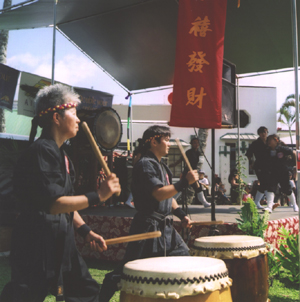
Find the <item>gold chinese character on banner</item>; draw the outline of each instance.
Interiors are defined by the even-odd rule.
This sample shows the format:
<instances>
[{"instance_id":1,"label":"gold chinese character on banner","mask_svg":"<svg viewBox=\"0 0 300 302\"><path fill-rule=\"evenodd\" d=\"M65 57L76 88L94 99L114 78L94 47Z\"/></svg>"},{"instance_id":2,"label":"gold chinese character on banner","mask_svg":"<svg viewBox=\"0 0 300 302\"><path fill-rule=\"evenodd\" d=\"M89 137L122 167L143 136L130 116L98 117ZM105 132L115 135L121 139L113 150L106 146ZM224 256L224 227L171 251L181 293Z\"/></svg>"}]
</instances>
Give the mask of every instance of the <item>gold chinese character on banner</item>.
<instances>
[{"instance_id":1,"label":"gold chinese character on banner","mask_svg":"<svg viewBox=\"0 0 300 302\"><path fill-rule=\"evenodd\" d=\"M206 37L206 35L207 31L211 31L213 30L209 29L210 21L206 15L202 21L200 17L195 18L197 19L191 24L193 25L189 32L189 34L195 33L194 34L194 36L198 37L198 32L200 37Z\"/></svg>"},{"instance_id":2,"label":"gold chinese character on banner","mask_svg":"<svg viewBox=\"0 0 300 302\"><path fill-rule=\"evenodd\" d=\"M202 87L201 86L200 93L196 95L196 89L195 87L190 89L187 91L187 95L188 103L187 101L186 106L190 104L192 105L196 105L198 103L197 107L200 109L202 109L203 97L207 94L205 93L204 92L204 88Z\"/></svg>"},{"instance_id":3,"label":"gold chinese character on banner","mask_svg":"<svg viewBox=\"0 0 300 302\"><path fill-rule=\"evenodd\" d=\"M198 72L203 73L202 69L203 65L204 64L210 65L209 64L209 62L203 58L207 55L206 54L202 52L204 51L197 52L197 54L194 50L192 55L190 55L189 54L190 60L187 64L189 68L187 69L191 72L195 72L200 71ZM198 58L197 56L198 54Z\"/></svg>"}]
</instances>

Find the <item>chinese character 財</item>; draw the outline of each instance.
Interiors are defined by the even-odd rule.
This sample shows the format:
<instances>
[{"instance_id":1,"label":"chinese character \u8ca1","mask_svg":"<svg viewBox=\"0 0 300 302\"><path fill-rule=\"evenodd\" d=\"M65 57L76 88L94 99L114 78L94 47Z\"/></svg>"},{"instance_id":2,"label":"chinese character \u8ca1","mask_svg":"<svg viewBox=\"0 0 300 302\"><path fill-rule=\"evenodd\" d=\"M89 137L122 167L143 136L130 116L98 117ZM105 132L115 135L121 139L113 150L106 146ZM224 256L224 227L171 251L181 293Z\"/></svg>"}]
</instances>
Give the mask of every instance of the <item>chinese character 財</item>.
<instances>
[{"instance_id":1,"label":"chinese character \u8ca1","mask_svg":"<svg viewBox=\"0 0 300 302\"><path fill-rule=\"evenodd\" d=\"M193 25L189 32L189 34L190 34L194 33L194 37L195 35L197 38L198 32L200 37L205 37L207 32L208 31L212 31L212 30L208 28L210 24L210 21L206 15L205 17L202 21L200 17L197 17L195 21L191 23L193 24Z\"/></svg>"},{"instance_id":2,"label":"chinese character \u8ca1","mask_svg":"<svg viewBox=\"0 0 300 302\"><path fill-rule=\"evenodd\" d=\"M197 52L197 54L194 50L192 55L189 55L190 59L190 60L187 64L189 68L188 68L190 72L194 72L200 71L198 72L203 73L202 68L204 63L205 64L210 65L208 64L210 63L203 58L207 55L206 54L202 52L204 51ZM198 58L196 57L198 54Z\"/></svg>"},{"instance_id":3,"label":"chinese character \u8ca1","mask_svg":"<svg viewBox=\"0 0 300 302\"><path fill-rule=\"evenodd\" d=\"M205 92L204 94L204 89L205 88L201 87L200 92L197 96L195 93L196 93L196 87L192 88L187 91L187 95L188 101L186 104L186 106L190 104L192 105L196 105L198 103L197 107L200 109L202 109L203 98L206 94Z\"/></svg>"}]
</instances>

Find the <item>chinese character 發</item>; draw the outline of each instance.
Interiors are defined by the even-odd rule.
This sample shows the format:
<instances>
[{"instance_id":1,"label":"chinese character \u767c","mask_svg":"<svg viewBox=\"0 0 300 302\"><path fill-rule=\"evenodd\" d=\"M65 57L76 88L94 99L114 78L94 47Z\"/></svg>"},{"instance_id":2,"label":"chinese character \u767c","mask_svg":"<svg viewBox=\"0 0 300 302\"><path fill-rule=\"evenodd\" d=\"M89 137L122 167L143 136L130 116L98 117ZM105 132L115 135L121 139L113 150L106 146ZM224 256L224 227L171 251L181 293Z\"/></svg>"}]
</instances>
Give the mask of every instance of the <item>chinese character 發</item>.
<instances>
[{"instance_id":1,"label":"chinese character \u767c","mask_svg":"<svg viewBox=\"0 0 300 302\"><path fill-rule=\"evenodd\" d=\"M197 52L197 54L194 50L192 55L189 55L190 59L190 60L187 64L189 68L190 73L191 72L196 71L194 72L200 71L198 72L203 73L202 68L204 63L205 64L210 65L208 64L210 63L203 58L207 55L206 54L202 52L204 51ZM196 58L196 57L198 53L198 58Z\"/></svg>"},{"instance_id":2,"label":"chinese character \u767c","mask_svg":"<svg viewBox=\"0 0 300 302\"><path fill-rule=\"evenodd\" d=\"M193 24L193 25L189 32L189 34L190 34L194 33L194 37L195 35L197 38L198 32L200 37L205 37L207 32L208 31L212 31L212 30L208 28L210 24L210 21L206 15L205 17L202 21L200 17L197 17L195 21L191 23Z\"/></svg>"},{"instance_id":3,"label":"chinese character \u767c","mask_svg":"<svg viewBox=\"0 0 300 302\"><path fill-rule=\"evenodd\" d=\"M203 98L206 94L205 92L204 94L204 89L205 88L201 87L200 92L197 96L195 93L196 93L196 89L195 87L190 89L187 91L187 95L188 103L187 101L186 106L190 104L192 105L196 105L198 103L197 107L200 109L202 109Z\"/></svg>"}]
</instances>

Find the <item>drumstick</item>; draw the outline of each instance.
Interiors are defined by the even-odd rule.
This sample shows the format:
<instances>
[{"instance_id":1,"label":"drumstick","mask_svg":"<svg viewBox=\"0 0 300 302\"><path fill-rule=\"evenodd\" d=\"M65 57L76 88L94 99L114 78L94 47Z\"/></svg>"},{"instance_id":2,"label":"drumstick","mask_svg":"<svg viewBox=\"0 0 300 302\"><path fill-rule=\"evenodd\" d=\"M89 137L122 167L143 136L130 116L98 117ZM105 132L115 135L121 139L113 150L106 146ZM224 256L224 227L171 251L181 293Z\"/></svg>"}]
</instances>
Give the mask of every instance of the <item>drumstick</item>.
<instances>
[{"instance_id":1,"label":"drumstick","mask_svg":"<svg viewBox=\"0 0 300 302\"><path fill-rule=\"evenodd\" d=\"M184 159L187 166L190 171L194 171L193 170L186 155L182 146L178 138L175 139L175 140L179 148ZM199 181L196 181L196 185L198 189L200 186L201 185L197 182Z\"/></svg>"},{"instance_id":2,"label":"drumstick","mask_svg":"<svg viewBox=\"0 0 300 302\"><path fill-rule=\"evenodd\" d=\"M106 245L109 245L122 243L136 241L149 239L154 238L161 237L161 232L159 231L154 231L156 232L152 232L144 233L140 234L132 235L121 237L110 239L105 240Z\"/></svg>"},{"instance_id":3,"label":"drumstick","mask_svg":"<svg viewBox=\"0 0 300 302\"><path fill-rule=\"evenodd\" d=\"M211 225L224 224L224 221L206 221L202 222L198 221L192 221L190 224L194 226L201 225Z\"/></svg>"},{"instance_id":4,"label":"drumstick","mask_svg":"<svg viewBox=\"0 0 300 302\"><path fill-rule=\"evenodd\" d=\"M103 169L106 175L108 176L111 174L110 170L107 165L106 161L105 161L101 152L87 124L85 123L87 122L82 122L82 124L81 124L84 131L85 132L90 143L95 155ZM120 192L119 192L115 194L118 196L120 195Z\"/></svg>"}]
</instances>

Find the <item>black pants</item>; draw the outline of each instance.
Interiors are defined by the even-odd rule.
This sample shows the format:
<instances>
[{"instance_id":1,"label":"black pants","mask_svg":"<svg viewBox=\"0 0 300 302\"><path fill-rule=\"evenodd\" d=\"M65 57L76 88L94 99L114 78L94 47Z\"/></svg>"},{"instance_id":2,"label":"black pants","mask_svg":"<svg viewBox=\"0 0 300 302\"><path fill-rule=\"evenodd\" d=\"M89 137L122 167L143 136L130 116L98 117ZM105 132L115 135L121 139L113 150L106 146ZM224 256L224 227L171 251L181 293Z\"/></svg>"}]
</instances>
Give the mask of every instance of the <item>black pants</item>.
<instances>
[{"instance_id":1,"label":"black pants","mask_svg":"<svg viewBox=\"0 0 300 302\"><path fill-rule=\"evenodd\" d=\"M258 188L258 191L264 194L265 190L269 191L271 190L270 183L270 172L265 169L257 168L256 167L255 172L260 184Z\"/></svg>"},{"instance_id":2,"label":"black pants","mask_svg":"<svg viewBox=\"0 0 300 302\"><path fill-rule=\"evenodd\" d=\"M269 191L274 192L274 194L279 183L280 187L280 191L283 193L287 195L290 195L292 192L292 190L289 183L289 172L287 168L282 168L282 167L278 169L273 171L272 172L270 178L270 187Z\"/></svg>"},{"instance_id":3,"label":"black pants","mask_svg":"<svg viewBox=\"0 0 300 302\"><path fill-rule=\"evenodd\" d=\"M133 220L130 230L130 234L135 234L145 232L157 231L158 230L162 232L162 237L159 238L130 242L127 247L124 259L116 269L106 275L101 288L100 295L100 302L108 302L118 289L117 285L120 281L123 267L127 262L138 259L164 256L165 252L167 256L189 256L189 249L180 236L175 230L172 225L172 221L167 219L165 220L159 221L149 216L145 216L141 213L137 213ZM166 237L166 240L162 239Z\"/></svg>"},{"instance_id":4,"label":"black pants","mask_svg":"<svg viewBox=\"0 0 300 302\"><path fill-rule=\"evenodd\" d=\"M12 275L12 280L4 288L0 297L0 302L43 302L45 298L52 290L52 285L54 278L52 279L46 278L45 273L32 266L25 275L24 271L22 274L15 272ZM72 259L72 270L63 274L64 297L66 302L99 302L99 286L96 281L92 278L84 261L79 254Z\"/></svg>"}]
</instances>

